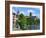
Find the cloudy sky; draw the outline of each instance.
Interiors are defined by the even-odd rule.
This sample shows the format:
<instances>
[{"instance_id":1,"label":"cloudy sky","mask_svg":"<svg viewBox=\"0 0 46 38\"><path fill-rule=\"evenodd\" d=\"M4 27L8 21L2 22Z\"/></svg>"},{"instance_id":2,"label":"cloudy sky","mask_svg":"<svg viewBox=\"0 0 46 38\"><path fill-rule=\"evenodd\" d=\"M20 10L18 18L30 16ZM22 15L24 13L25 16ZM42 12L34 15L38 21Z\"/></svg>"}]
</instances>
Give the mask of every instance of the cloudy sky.
<instances>
[{"instance_id":1,"label":"cloudy sky","mask_svg":"<svg viewBox=\"0 0 46 38\"><path fill-rule=\"evenodd\" d=\"M26 16L29 16L30 12L32 13L32 16L38 16L36 17L40 18L40 9L38 8L33 8L21 7L14 7L13 6L12 11L17 14L18 9L20 14L22 13Z\"/></svg>"}]
</instances>

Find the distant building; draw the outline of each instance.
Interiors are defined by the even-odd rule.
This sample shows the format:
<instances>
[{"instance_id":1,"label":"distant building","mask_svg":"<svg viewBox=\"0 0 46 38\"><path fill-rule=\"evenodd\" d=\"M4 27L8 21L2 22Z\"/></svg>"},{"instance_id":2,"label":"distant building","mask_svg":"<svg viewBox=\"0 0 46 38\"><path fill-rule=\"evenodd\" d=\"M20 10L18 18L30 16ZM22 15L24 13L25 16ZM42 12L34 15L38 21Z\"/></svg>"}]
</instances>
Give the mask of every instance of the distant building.
<instances>
[{"instance_id":1,"label":"distant building","mask_svg":"<svg viewBox=\"0 0 46 38\"><path fill-rule=\"evenodd\" d=\"M32 17L26 16L26 18L31 19L37 19L37 17L35 16L30 16Z\"/></svg>"},{"instance_id":2,"label":"distant building","mask_svg":"<svg viewBox=\"0 0 46 38\"><path fill-rule=\"evenodd\" d=\"M18 17L19 13L19 10L18 9L16 16L18 19L19 15Z\"/></svg>"}]
</instances>

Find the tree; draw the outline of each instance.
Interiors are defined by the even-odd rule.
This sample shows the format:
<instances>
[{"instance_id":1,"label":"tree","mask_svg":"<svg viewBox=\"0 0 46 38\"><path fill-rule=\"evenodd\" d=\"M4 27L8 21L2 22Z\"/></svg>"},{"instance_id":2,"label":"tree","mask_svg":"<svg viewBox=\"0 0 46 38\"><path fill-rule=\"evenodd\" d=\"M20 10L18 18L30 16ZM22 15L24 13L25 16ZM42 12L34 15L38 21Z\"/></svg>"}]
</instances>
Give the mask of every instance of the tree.
<instances>
[{"instance_id":1,"label":"tree","mask_svg":"<svg viewBox=\"0 0 46 38\"><path fill-rule=\"evenodd\" d=\"M24 30L25 28L26 30L26 21L27 23L26 17L22 14L20 14L19 17L19 21L20 29Z\"/></svg>"},{"instance_id":2,"label":"tree","mask_svg":"<svg viewBox=\"0 0 46 38\"><path fill-rule=\"evenodd\" d=\"M32 13L30 12L29 16L32 16Z\"/></svg>"},{"instance_id":3,"label":"tree","mask_svg":"<svg viewBox=\"0 0 46 38\"><path fill-rule=\"evenodd\" d=\"M40 20L36 18L34 20L35 29L37 29L37 26L40 22Z\"/></svg>"}]
</instances>

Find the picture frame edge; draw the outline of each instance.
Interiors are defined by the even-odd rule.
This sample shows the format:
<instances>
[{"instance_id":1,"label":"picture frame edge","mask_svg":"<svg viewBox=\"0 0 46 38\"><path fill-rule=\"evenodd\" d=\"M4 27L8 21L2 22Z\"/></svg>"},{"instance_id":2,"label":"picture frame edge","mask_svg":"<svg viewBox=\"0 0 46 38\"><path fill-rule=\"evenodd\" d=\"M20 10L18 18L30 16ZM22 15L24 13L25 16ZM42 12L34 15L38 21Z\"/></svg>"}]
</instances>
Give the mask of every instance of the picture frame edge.
<instances>
[{"instance_id":1,"label":"picture frame edge","mask_svg":"<svg viewBox=\"0 0 46 38\"><path fill-rule=\"evenodd\" d=\"M7 9L9 9L9 4L12 4L11 2L14 2L14 1L5 1L5 37L12 37L12 35L9 34L10 31L9 29L10 29L9 25L7 21L8 21L7 18L10 19L7 17L7 15L10 16L10 14L8 13L9 10L7 11ZM44 14L43 17L44 17L43 22L45 22L45 6L44 6L45 3L38 3L43 6L43 8L44 10L43 10ZM45 23L43 23L44 26L43 26L43 32L38 34L38 35L45 35ZM28 36L28 35L25 34L22 34L22 36ZM15 1L15 2L17 2L17 5L19 1ZM16 37L15 35L17 35L15 34L15 35L13 35L13 37ZM28 3L33 3L33 2L28 2ZM21 36L20 34L18 35L17 38L18 36ZM33 36L32 34L31 36ZM8 28L9 27L9 29ZM34 35L35 36L35 34ZM21 3L22 3L22 2ZM26 3L27 3L27 2ZM35 2L34 3L35 3ZM8 6L8 7L7 7ZM8 13L8 14L7 13ZM9 22L10 23L10 22ZM37 35L37 34L36 34ZM30 36L30 35L29 36Z\"/></svg>"}]
</instances>

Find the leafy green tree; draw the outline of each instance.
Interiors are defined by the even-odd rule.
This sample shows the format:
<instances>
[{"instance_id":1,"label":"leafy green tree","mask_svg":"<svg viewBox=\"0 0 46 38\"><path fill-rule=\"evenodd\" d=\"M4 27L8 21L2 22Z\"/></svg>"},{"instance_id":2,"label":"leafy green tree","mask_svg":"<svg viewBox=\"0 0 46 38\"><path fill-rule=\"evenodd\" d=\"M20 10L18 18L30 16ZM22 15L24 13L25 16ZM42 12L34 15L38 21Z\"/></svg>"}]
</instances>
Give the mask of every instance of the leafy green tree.
<instances>
[{"instance_id":1,"label":"leafy green tree","mask_svg":"<svg viewBox=\"0 0 46 38\"><path fill-rule=\"evenodd\" d=\"M27 24L28 28L32 29L31 28L31 24L32 26L33 21L31 17L32 15L31 11L27 19Z\"/></svg>"},{"instance_id":2,"label":"leafy green tree","mask_svg":"<svg viewBox=\"0 0 46 38\"><path fill-rule=\"evenodd\" d=\"M24 29L22 30L26 29L26 21L27 23L26 17L22 14L20 14L19 17L19 21L20 29Z\"/></svg>"},{"instance_id":3,"label":"leafy green tree","mask_svg":"<svg viewBox=\"0 0 46 38\"><path fill-rule=\"evenodd\" d=\"M40 20L36 18L34 20L35 29L37 29L37 26L40 22Z\"/></svg>"},{"instance_id":4,"label":"leafy green tree","mask_svg":"<svg viewBox=\"0 0 46 38\"><path fill-rule=\"evenodd\" d=\"M29 16L32 16L32 13L30 12Z\"/></svg>"},{"instance_id":5,"label":"leafy green tree","mask_svg":"<svg viewBox=\"0 0 46 38\"><path fill-rule=\"evenodd\" d=\"M30 17L29 20L30 23L28 24L32 25L33 21L32 17L31 19L32 14L31 11L29 17Z\"/></svg>"}]
</instances>

